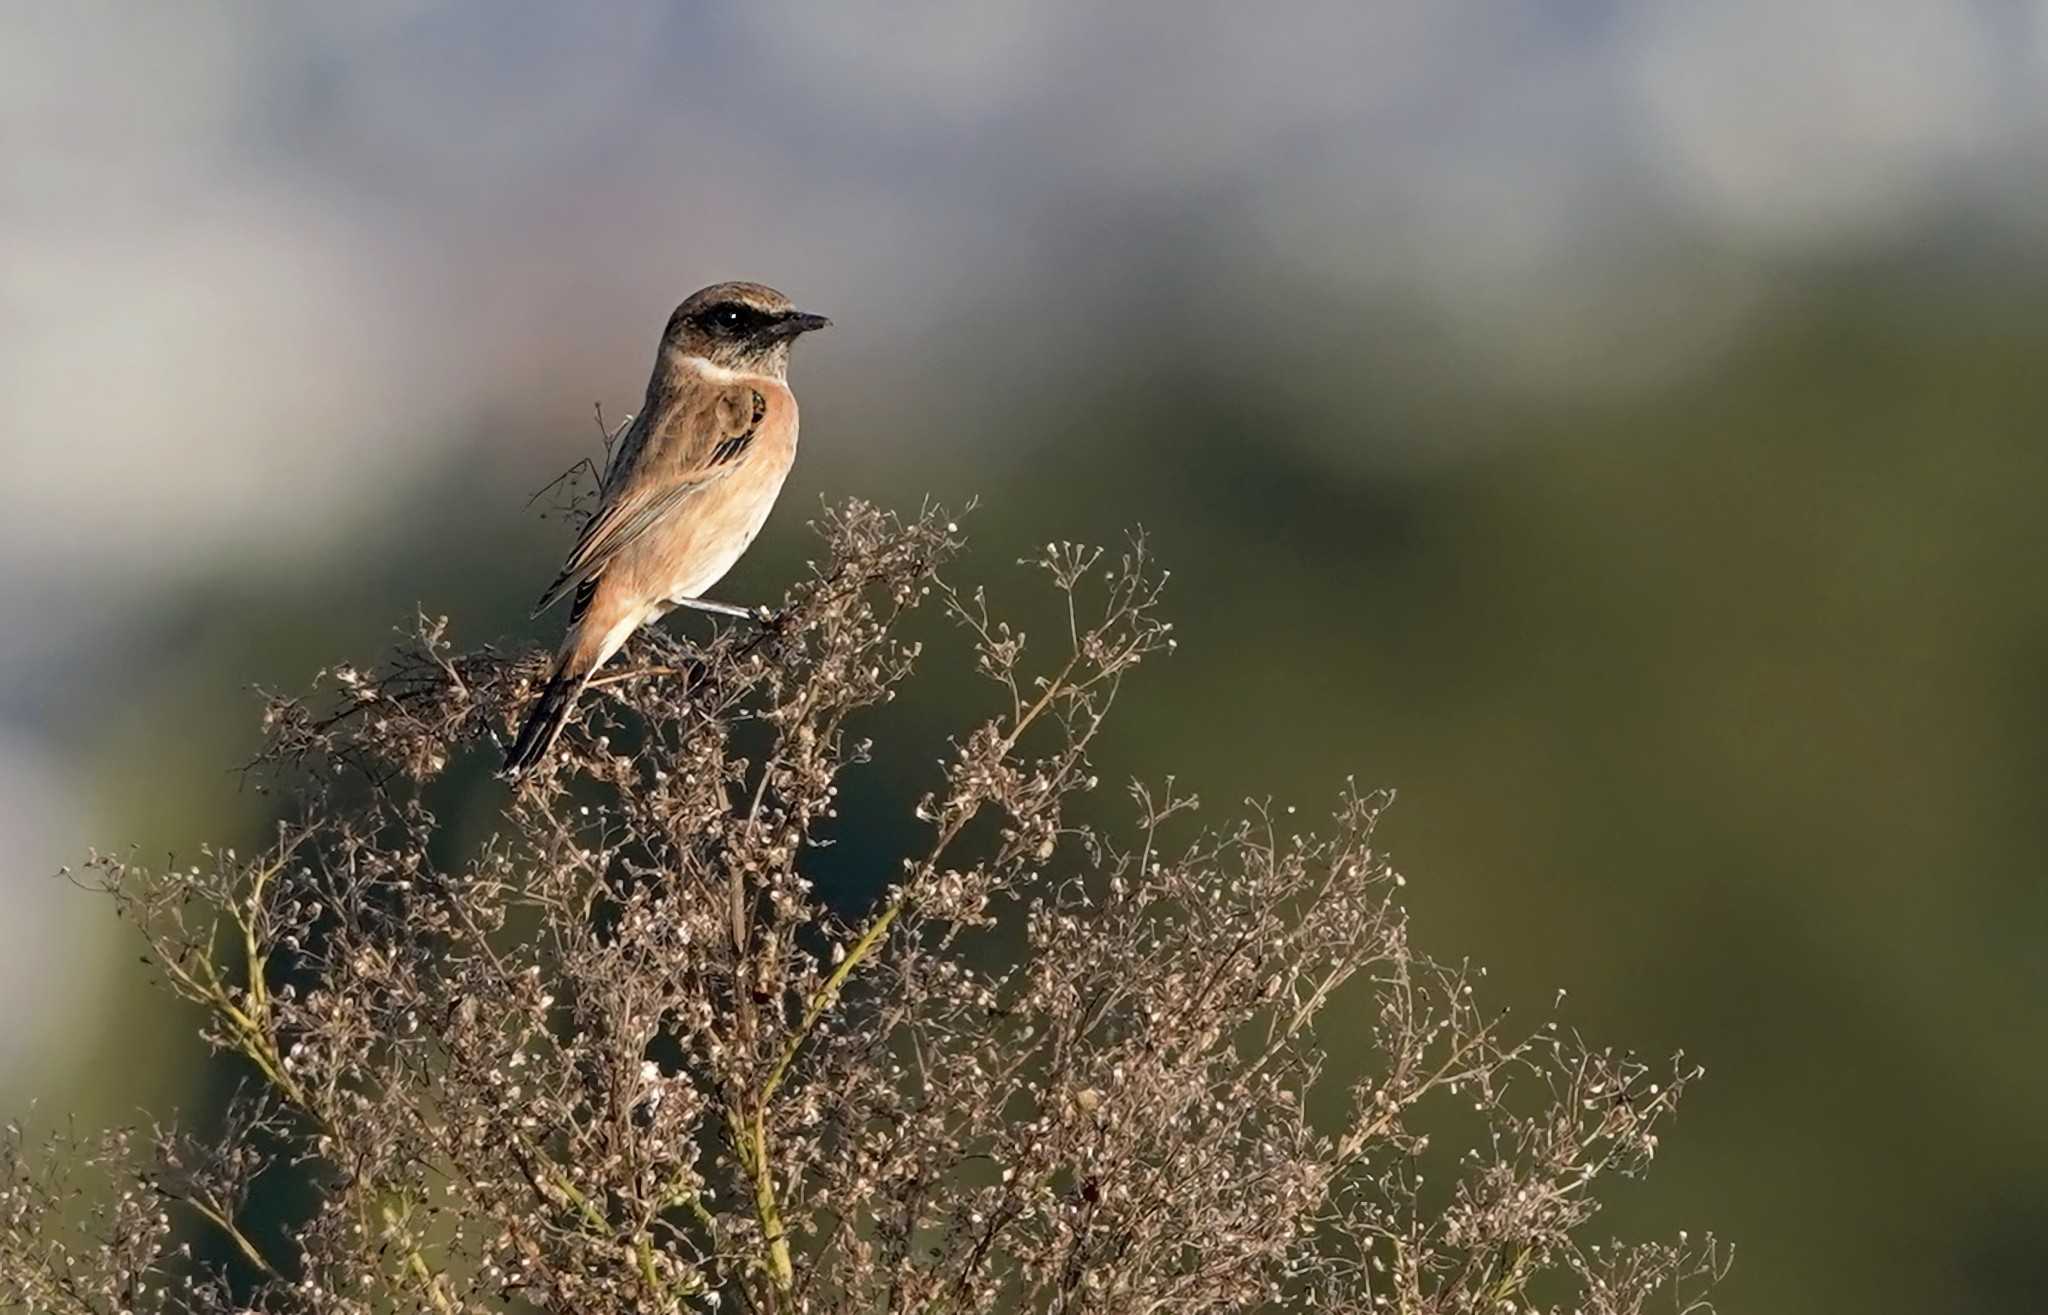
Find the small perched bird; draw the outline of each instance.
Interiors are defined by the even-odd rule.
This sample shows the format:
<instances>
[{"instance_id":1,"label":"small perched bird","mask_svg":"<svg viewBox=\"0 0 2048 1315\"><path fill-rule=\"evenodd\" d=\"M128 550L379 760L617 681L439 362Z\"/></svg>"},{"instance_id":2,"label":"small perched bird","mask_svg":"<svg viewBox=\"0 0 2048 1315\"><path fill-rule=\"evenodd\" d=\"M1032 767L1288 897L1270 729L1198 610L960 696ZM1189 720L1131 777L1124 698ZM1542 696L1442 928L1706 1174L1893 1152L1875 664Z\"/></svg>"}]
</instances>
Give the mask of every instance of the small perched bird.
<instances>
[{"instance_id":1,"label":"small perched bird","mask_svg":"<svg viewBox=\"0 0 2048 1315\"><path fill-rule=\"evenodd\" d=\"M504 770L516 776L547 756L587 681L640 627L678 605L743 618L755 613L701 596L731 568L761 530L794 459L799 410L785 379L793 339L831 323L825 317L796 311L786 296L760 284L730 281L701 289L676 308L664 331L643 406L624 434L602 479L598 504L557 578L540 598L535 615L573 594L568 629L546 687L507 755Z\"/></svg>"}]
</instances>

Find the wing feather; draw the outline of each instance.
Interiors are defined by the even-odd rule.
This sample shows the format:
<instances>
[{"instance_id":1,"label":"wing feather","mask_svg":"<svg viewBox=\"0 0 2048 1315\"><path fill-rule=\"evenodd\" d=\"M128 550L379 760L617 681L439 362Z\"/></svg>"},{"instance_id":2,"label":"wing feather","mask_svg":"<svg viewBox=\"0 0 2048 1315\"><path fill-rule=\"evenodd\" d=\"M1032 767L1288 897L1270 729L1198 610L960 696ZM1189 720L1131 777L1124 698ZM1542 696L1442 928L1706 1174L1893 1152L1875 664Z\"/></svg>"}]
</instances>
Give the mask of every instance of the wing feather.
<instances>
[{"instance_id":1,"label":"wing feather","mask_svg":"<svg viewBox=\"0 0 2048 1315\"><path fill-rule=\"evenodd\" d=\"M683 511L694 494L727 474L748 448L766 410L766 401L758 391L744 385L710 386L701 384L685 387L663 406L647 406L629 429L604 480L600 504L580 534L561 571L536 604L534 614L545 611L573 591L595 580L618 555L648 532Z\"/></svg>"}]
</instances>

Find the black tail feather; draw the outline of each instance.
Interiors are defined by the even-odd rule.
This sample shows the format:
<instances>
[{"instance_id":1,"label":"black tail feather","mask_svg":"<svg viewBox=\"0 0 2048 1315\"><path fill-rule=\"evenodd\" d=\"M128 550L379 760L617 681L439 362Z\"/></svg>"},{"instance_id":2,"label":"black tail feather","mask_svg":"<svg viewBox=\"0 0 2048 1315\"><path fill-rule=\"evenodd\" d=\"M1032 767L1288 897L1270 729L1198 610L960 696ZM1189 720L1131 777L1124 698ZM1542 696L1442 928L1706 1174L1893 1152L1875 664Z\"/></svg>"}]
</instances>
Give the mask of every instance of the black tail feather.
<instances>
[{"instance_id":1,"label":"black tail feather","mask_svg":"<svg viewBox=\"0 0 2048 1315\"><path fill-rule=\"evenodd\" d=\"M566 724L578 697L589 679L590 672L576 669L572 663L564 662L555 672L521 729L505 760L504 771L515 776L523 773L546 757Z\"/></svg>"}]
</instances>

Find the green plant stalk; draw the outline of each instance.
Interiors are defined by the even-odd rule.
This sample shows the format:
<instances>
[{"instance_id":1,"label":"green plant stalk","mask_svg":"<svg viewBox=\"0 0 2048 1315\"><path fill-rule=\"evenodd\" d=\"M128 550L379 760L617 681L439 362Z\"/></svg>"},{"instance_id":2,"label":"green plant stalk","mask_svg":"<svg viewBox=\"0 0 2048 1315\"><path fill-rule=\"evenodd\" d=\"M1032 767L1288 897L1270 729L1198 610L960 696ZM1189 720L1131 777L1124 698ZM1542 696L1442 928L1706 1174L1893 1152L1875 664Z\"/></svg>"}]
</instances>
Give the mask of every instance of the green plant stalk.
<instances>
[{"instance_id":1,"label":"green plant stalk","mask_svg":"<svg viewBox=\"0 0 2048 1315\"><path fill-rule=\"evenodd\" d=\"M404 1218L387 1200L380 1208L383 1220L400 1243L408 1271L425 1292L437 1311L453 1312L455 1307L442 1287L439 1275L426 1262L418 1246L413 1240Z\"/></svg>"},{"instance_id":2,"label":"green plant stalk","mask_svg":"<svg viewBox=\"0 0 2048 1315\"><path fill-rule=\"evenodd\" d=\"M235 1003L210 954L200 958L197 977L173 959L162 959L163 966L195 999L209 1006L230 1025L235 1037L235 1049L259 1068L269 1082L319 1127L329 1127L304 1088L284 1070L282 1058L266 1029L269 998L260 981L265 958L256 947L253 907L265 882L289 860L289 852L279 863L258 872L246 905L237 905L234 916L244 933L244 948L250 981L244 992L250 1008L246 1011ZM398 1234L408 1269L423 1282L437 1310L452 1313L455 1309L410 1233L401 1229ZM201 1212L228 1229L239 1245L270 1274L278 1273L219 1212ZM390 1221L390 1206L384 1206L386 1217Z\"/></svg>"},{"instance_id":3,"label":"green plant stalk","mask_svg":"<svg viewBox=\"0 0 2048 1315\"><path fill-rule=\"evenodd\" d=\"M197 1198L174 1196L217 1227L235 1244L244 1257L271 1279L285 1281L284 1276L224 1212Z\"/></svg>"},{"instance_id":4,"label":"green plant stalk","mask_svg":"<svg viewBox=\"0 0 2048 1315\"><path fill-rule=\"evenodd\" d=\"M847 980L882 945L911 898L907 887L871 920L807 1005L804 1015L783 1046L753 1103L750 1131L729 1114L729 1131L752 1180L756 1212L768 1250L767 1265L778 1292L785 1303L793 1298L794 1274L785 1227L780 1213L769 1158L765 1113L803 1046L827 1011L835 1004ZM1028 709L1013 713L1013 726L1000 742L998 757L1007 757L1027 729L1069 688L1068 681L1083 655L1075 651ZM979 814L981 801L975 800L955 817L939 835L921 868L929 872L972 818ZM745 946L735 921L735 947Z\"/></svg>"}]
</instances>

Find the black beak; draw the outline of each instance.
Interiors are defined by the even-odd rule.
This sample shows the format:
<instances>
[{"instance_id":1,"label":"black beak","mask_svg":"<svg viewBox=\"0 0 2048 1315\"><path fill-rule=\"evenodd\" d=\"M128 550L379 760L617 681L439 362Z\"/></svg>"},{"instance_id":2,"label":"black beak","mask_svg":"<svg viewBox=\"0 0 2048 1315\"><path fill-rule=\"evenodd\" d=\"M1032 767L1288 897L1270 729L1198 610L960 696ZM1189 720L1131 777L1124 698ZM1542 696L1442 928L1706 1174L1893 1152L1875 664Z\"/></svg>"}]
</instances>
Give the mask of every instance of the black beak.
<instances>
[{"instance_id":1,"label":"black beak","mask_svg":"<svg viewBox=\"0 0 2048 1315\"><path fill-rule=\"evenodd\" d=\"M773 339L791 339L805 333L829 327L832 322L825 316L800 312L790 312L777 320L765 330L766 336Z\"/></svg>"}]
</instances>

